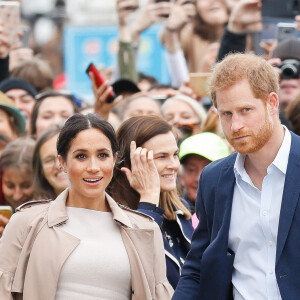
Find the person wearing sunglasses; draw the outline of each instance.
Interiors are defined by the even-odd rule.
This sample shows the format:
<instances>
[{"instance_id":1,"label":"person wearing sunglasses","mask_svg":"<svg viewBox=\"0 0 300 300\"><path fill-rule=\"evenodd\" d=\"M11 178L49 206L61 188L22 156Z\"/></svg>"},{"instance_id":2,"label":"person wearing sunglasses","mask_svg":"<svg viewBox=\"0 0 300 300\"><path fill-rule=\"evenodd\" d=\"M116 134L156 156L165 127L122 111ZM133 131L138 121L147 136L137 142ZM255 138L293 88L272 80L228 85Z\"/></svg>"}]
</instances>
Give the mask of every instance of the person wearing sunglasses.
<instances>
[{"instance_id":1,"label":"person wearing sunglasses","mask_svg":"<svg viewBox=\"0 0 300 300\"><path fill-rule=\"evenodd\" d=\"M161 108L163 116L168 123L172 125L174 129L177 134L179 140L182 140L187 137L200 132L201 131L201 127L206 117L206 111L200 103L193 99L183 94L179 94L170 98L165 101Z\"/></svg>"}]
</instances>

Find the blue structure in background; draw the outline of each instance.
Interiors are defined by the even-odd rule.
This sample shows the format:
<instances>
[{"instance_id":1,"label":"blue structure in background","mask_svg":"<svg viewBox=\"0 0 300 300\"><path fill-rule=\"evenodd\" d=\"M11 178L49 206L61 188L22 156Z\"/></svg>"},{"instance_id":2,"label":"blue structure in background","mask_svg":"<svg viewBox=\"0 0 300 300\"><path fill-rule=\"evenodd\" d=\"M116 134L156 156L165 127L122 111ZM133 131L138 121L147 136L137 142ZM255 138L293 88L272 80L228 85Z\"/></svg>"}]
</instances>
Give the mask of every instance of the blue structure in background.
<instances>
[{"instance_id":1,"label":"blue structure in background","mask_svg":"<svg viewBox=\"0 0 300 300\"><path fill-rule=\"evenodd\" d=\"M111 67L116 65L118 45L118 30L116 26L79 27L75 26L66 26L64 30L64 66L67 83L67 88L74 93L87 99L92 99L92 92L90 80L86 74L85 71L89 63L93 61L96 66ZM158 36L161 26L153 26L142 34L137 67L138 71L154 76L162 83L169 83L170 81L166 63L164 57L164 50L159 41Z\"/></svg>"}]
</instances>

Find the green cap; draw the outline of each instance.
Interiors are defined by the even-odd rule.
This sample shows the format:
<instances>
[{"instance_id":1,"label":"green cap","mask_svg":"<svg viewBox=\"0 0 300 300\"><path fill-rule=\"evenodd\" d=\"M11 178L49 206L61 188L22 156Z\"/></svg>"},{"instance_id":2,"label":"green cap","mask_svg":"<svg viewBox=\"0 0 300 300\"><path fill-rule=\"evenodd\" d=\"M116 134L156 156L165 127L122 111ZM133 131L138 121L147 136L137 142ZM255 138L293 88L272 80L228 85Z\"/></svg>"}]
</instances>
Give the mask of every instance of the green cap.
<instances>
[{"instance_id":1,"label":"green cap","mask_svg":"<svg viewBox=\"0 0 300 300\"><path fill-rule=\"evenodd\" d=\"M225 157L229 155L230 151L225 141L219 136L213 133L209 132L198 133L187 138L181 143L179 151L179 159L182 160L186 156L190 154L194 154L199 155L206 158L211 161L214 161Z\"/></svg>"}]
</instances>

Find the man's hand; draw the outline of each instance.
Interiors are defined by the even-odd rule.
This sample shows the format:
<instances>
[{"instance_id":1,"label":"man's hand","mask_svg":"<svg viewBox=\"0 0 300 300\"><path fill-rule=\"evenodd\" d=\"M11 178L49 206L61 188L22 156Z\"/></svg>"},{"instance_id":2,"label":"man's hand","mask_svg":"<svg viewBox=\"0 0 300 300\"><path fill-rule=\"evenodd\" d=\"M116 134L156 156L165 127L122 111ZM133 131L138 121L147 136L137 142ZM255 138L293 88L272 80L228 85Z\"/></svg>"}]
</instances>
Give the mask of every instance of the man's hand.
<instances>
[{"instance_id":1,"label":"man's hand","mask_svg":"<svg viewBox=\"0 0 300 300\"><path fill-rule=\"evenodd\" d=\"M253 28L261 23L262 19L261 10L262 0L240 0L234 7L231 13L228 24L228 31L235 33L243 33L251 27Z\"/></svg>"}]
</instances>

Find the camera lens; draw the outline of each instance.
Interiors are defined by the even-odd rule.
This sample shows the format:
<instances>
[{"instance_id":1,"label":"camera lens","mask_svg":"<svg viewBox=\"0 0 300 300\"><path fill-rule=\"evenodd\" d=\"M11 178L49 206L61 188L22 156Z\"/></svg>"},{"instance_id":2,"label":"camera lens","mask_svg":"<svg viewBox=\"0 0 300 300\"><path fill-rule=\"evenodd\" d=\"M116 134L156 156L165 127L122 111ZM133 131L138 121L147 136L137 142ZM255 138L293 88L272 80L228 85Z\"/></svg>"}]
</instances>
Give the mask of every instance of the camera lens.
<instances>
[{"instance_id":1,"label":"camera lens","mask_svg":"<svg viewBox=\"0 0 300 300\"><path fill-rule=\"evenodd\" d=\"M281 78L286 79L290 79L297 78L299 77L299 73L298 66L293 63L285 62L281 67L282 72L281 77Z\"/></svg>"}]
</instances>

